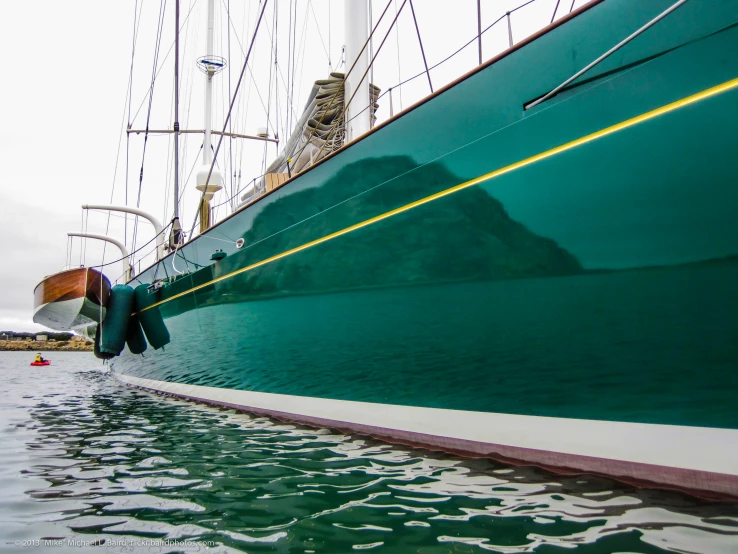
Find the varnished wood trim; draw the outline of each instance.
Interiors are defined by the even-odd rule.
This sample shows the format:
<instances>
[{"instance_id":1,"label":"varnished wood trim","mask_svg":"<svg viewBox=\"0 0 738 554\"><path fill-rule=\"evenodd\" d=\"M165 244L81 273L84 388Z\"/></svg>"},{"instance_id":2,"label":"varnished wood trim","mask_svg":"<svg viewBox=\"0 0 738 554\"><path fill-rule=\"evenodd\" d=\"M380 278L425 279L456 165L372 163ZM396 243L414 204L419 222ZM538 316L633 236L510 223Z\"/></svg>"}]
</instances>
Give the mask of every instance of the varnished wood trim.
<instances>
[{"instance_id":1,"label":"varnished wood trim","mask_svg":"<svg viewBox=\"0 0 738 554\"><path fill-rule=\"evenodd\" d=\"M109 280L101 273L89 267L87 275L86 297L101 306L106 306L110 293L111 286Z\"/></svg>"},{"instance_id":2,"label":"varnished wood trim","mask_svg":"<svg viewBox=\"0 0 738 554\"><path fill-rule=\"evenodd\" d=\"M86 297L100 305L105 306L110 292L110 284L107 278L96 270L82 267L64 271L47 277L37 285L34 291L34 309L51 302L56 302Z\"/></svg>"}]
</instances>

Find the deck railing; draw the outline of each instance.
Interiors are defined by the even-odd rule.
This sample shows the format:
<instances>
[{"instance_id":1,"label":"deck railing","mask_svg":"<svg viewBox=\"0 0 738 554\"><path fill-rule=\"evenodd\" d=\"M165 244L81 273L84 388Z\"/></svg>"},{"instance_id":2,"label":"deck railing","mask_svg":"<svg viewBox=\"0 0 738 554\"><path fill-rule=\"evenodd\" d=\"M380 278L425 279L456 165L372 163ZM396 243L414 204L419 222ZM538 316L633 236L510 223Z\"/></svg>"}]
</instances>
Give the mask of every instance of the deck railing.
<instances>
[{"instance_id":1,"label":"deck railing","mask_svg":"<svg viewBox=\"0 0 738 554\"><path fill-rule=\"evenodd\" d=\"M478 20L478 32L460 47L440 61L430 66L426 66L422 71L389 87L377 98L377 102L386 101L388 109L385 117L378 118L377 124L392 118L398 113L395 108L395 98L398 92L405 91L405 100L402 107L412 105L426 97L430 94L413 94L407 87L418 79L427 79L431 84L431 72L449 64L457 59L459 55L476 45L479 51L479 61L481 65L484 61L482 54L482 38L488 38L496 31L504 33L507 40L507 47L484 56L489 59L508 48L512 48L516 42L514 28L516 12L532 5L540 5L546 3L550 6L551 0L527 0L511 10L507 11L486 27L481 30L481 19ZM213 213L217 215L216 209L229 205L232 212L242 206L253 202L265 195L268 191L256 190L258 183L266 178L266 174L260 174L247 182L247 187L240 187L237 192L220 203L212 207ZM577 0L571 0L567 11L566 5L569 1L557 0L550 19L546 18L546 23L525 36L516 37L519 42L553 22L557 15L560 17L572 11ZM147 252L141 256L136 256L135 266L139 271L148 264L141 263L150 256L152 252ZM255 194L243 201L239 200L250 185ZM480 64L468 65L466 71L470 70ZM369 105L360 112L354 115L352 119L367 110ZM462 70L455 78L466 72ZM436 89L440 88L436 83Z\"/></svg>"}]
</instances>

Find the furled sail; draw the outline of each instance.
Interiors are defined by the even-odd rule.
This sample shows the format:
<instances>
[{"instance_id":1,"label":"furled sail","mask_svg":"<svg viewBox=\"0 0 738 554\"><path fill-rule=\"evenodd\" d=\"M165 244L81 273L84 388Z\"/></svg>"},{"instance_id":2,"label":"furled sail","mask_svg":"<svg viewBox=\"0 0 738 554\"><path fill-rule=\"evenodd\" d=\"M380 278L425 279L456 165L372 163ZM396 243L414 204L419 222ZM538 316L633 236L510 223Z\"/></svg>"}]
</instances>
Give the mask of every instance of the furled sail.
<instances>
[{"instance_id":1,"label":"furled sail","mask_svg":"<svg viewBox=\"0 0 738 554\"><path fill-rule=\"evenodd\" d=\"M344 74L333 72L328 79L318 80L314 83L303 112L280 155L268 166L266 174L257 181L255 188L248 191L240 198L243 203L272 189L286 180L289 174L299 173L342 146L345 142L344 99ZM372 127L376 119L377 101L380 89L370 83L371 121Z\"/></svg>"}]
</instances>

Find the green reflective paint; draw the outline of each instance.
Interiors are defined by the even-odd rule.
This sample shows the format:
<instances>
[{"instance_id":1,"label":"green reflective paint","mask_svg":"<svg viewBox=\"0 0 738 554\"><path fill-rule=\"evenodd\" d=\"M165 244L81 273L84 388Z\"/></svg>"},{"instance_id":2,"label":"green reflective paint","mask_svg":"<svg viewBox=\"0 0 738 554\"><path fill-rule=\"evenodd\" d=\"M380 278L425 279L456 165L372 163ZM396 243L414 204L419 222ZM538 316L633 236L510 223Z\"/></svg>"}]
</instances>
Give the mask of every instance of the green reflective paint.
<instances>
[{"instance_id":1,"label":"green reflective paint","mask_svg":"<svg viewBox=\"0 0 738 554\"><path fill-rule=\"evenodd\" d=\"M738 428L734 399L738 388L738 157L738 89L724 92L252 269L235 272L485 174L705 90L738 77L738 1L691 1L563 94L527 112L522 105L549 90L671 4L666 2L606 1L451 88L210 230L178 252L177 266L194 270L150 296L171 334L171 345L142 359L127 353L113 363L117 370L142 377L267 392L491 412ZM171 258L138 276L144 284L172 274ZM241 250L211 238L246 241ZM216 247L228 255L219 261L209 260Z\"/></svg>"}]
</instances>

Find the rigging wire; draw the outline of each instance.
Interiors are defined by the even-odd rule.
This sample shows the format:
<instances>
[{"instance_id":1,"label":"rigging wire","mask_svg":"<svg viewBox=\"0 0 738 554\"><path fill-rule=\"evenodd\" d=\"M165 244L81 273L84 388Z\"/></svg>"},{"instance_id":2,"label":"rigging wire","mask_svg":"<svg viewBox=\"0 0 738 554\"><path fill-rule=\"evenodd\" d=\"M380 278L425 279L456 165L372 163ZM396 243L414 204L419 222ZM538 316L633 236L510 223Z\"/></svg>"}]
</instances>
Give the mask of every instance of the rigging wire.
<instances>
[{"instance_id":1,"label":"rigging wire","mask_svg":"<svg viewBox=\"0 0 738 554\"><path fill-rule=\"evenodd\" d=\"M311 0L307 3L312 13L316 26L320 40L327 57L329 66L330 68L330 47L326 50L325 42L324 42L318 21L314 9L312 5L312 1ZM330 28L330 12L329 14L329 30ZM330 31L329 33L329 45L330 43ZM330 9L330 1L329 3L329 11Z\"/></svg>"},{"instance_id":2,"label":"rigging wire","mask_svg":"<svg viewBox=\"0 0 738 554\"><path fill-rule=\"evenodd\" d=\"M139 176L139 184L137 198L136 207L140 207L140 202L144 172L144 166L148 140L149 134L149 129L153 100L153 94L156 77L156 72L158 59L163 31L164 18L166 7L166 0L160 0L160 10L159 21L157 31L156 44L152 72L152 77L150 86L149 101L142 154L141 166ZM134 227L132 241L132 247L135 249L137 234L137 225L138 217L134 221Z\"/></svg>"},{"instance_id":3,"label":"rigging wire","mask_svg":"<svg viewBox=\"0 0 738 554\"><path fill-rule=\"evenodd\" d=\"M217 90L217 94L214 94L213 107L215 113L222 113L222 108L226 101L225 97L227 93L226 88L226 83L220 79L213 82L213 87ZM223 43L224 38L226 34L223 30L223 13L228 12L228 8L225 4L225 0L220 0L224 5L225 10L217 10L217 24L218 26L216 35L219 41L219 51L224 53L225 49ZM223 185L220 190L214 193L214 199L219 198L224 195L228 197L228 184L225 178L225 173L229 164L228 156L224 154L223 167L224 165ZM217 212L211 210L213 217L217 217ZM232 140L229 136L229 145ZM227 64L230 70L230 63Z\"/></svg>"},{"instance_id":4,"label":"rigging wire","mask_svg":"<svg viewBox=\"0 0 738 554\"><path fill-rule=\"evenodd\" d=\"M198 154L194 157L194 161L184 185L186 187L190 180L195 167L197 166L198 160L200 154L198 150ZM183 200L184 196L184 189L180 195L180 202ZM201 145L199 150L202 150L205 146Z\"/></svg>"},{"instance_id":5,"label":"rigging wire","mask_svg":"<svg viewBox=\"0 0 738 554\"><path fill-rule=\"evenodd\" d=\"M187 108L184 121L185 128L189 127L189 123L192 115L192 101L194 89L193 85L195 77L199 72L196 68L196 64L188 64L189 68L187 75L187 85L186 90L188 90L187 104ZM185 40L185 47L190 44L190 58L196 58L197 54L194 50L199 46L196 39L189 41L189 31ZM193 37L199 36L201 24L204 18L194 18L194 29L190 32ZM183 149L188 148L190 142L197 139L191 138L189 134L184 134ZM184 193L184 188L180 193L180 197L178 200L182 206L182 200ZM196 161L202 149L202 142L197 149L198 154L195 158ZM184 166L184 156L179 162ZM189 175L185 185L185 189L190 177ZM187 22L188 30L191 25ZM180 220L184 220L183 214ZM165 220L168 219L165 213ZM192 6L194 9L194 2Z\"/></svg>"},{"instance_id":6,"label":"rigging wire","mask_svg":"<svg viewBox=\"0 0 738 554\"><path fill-rule=\"evenodd\" d=\"M294 86L296 66L296 59L299 59L299 57L295 58L296 57L290 57L288 61L288 68L287 72L288 74L287 83L288 91L293 90ZM277 103L277 110L279 107L279 98L278 94L279 94L277 82L277 76L275 75L274 79L275 89L277 97L276 99ZM426 69L423 73L419 73L417 77L425 73L429 75L429 71L444 62L440 62L429 69L426 64ZM296 36L296 27L297 23L296 16L296 12L295 13L294 28L292 31L292 37ZM275 58L274 65L278 68L276 53L276 35L274 39L275 45ZM288 93L288 98L287 102L291 105L294 101L292 97L292 94ZM443 61L445 62L466 47L466 45L459 50L444 60ZM291 125L291 121L289 118L289 110L287 116L287 122L284 123L288 126L288 129ZM292 40L291 44L292 48L292 53L296 47L297 41ZM310 2L306 8L306 13L308 8L313 11L313 17L315 17L315 13ZM250 86L253 82L253 74L251 71L251 67L248 67L250 73L251 73L252 79ZM398 15L402 8L398 11L395 3L396 14ZM415 78L415 77L404 81L401 85ZM228 20L231 21L231 15L232 14L228 13ZM270 77L270 96L271 94L271 75ZM229 121L230 128L232 129L232 121ZM275 36L278 30L275 25ZM330 64L330 52L328 52L329 62ZM241 149L241 156L243 156L243 149ZM330 44L330 31L329 33L329 46ZM232 152L231 155L231 164L233 163L232 158ZM231 192L233 192L233 187L231 184ZM399 49L398 50L398 63L399 61ZM303 57L302 59L304 64L305 57ZM230 38L230 27L229 29L229 40ZM292 17L292 10L289 15ZM293 6L291 1L290 8ZM491 26L484 30L487 31ZM269 106L271 109L271 100ZM231 104L231 109L233 108L233 104ZM217 147L220 148L220 142ZM373 68L373 64L369 66ZM128 102L130 106L130 98ZM140 189L139 191L139 199L140 197ZM412 0L411 1L411 9L412 7ZM288 30L289 31L291 27L291 24ZM371 60L374 61L374 56ZM230 6L230 0L228 0L229 4ZM248 97L247 99L247 106L248 104ZM229 84L229 90L230 88L230 82ZM142 161L142 167L143 165L143 159ZM572 5L573 8L574 1ZM386 41L387 36L385 36ZM399 42L397 46L399 47ZM282 76L280 71L280 76ZM152 99L150 99L151 104ZM240 48L243 50L243 47ZM397 31L397 27L395 30ZM384 43L384 39L383 41L382 43ZM275 18L276 20L276 13ZM330 26L330 19L329 24ZM230 89L229 94L230 96ZM130 109L129 114L130 116ZM421 46L422 49L422 43ZM158 76L158 70L157 73ZM283 81L284 84L284 78ZM152 93L153 96L153 90ZM404 7L404 2L403 5ZM276 11L276 6L275 9ZM231 24L232 26L232 21ZM417 26L417 21L416 24ZM267 31L268 33L268 28ZM252 45L253 47L253 42ZM229 53L230 55L230 50ZM230 116L230 111L229 114ZM148 124L147 127L148 129ZM221 140L222 142L222 137ZM296 6L295 9L296 10Z\"/></svg>"},{"instance_id":7,"label":"rigging wire","mask_svg":"<svg viewBox=\"0 0 738 554\"><path fill-rule=\"evenodd\" d=\"M138 8L138 0L136 0L134 7L132 47L131 60L131 66L129 74L129 80L124 101L123 113L121 123L121 129L119 137L119 141L116 153L116 160L114 168L114 173L111 188L110 203L112 204L114 196L122 139L126 121L126 107L128 104L128 111L130 115L130 102L133 74L133 63L135 52L143 4L141 4L141 9ZM110 219L108 216L105 234L109 233ZM104 259L106 252L107 243L104 243L103 248L102 259ZM126 183L127 179L128 162L126 159Z\"/></svg>"},{"instance_id":8,"label":"rigging wire","mask_svg":"<svg viewBox=\"0 0 738 554\"><path fill-rule=\"evenodd\" d=\"M80 245L80 251L79 264L82 268L83 250L84 250L83 245L86 239L82 237L82 241ZM81 219L80 232L84 234L84 210L81 215Z\"/></svg>"},{"instance_id":9,"label":"rigging wire","mask_svg":"<svg viewBox=\"0 0 738 554\"><path fill-rule=\"evenodd\" d=\"M319 159L321 154L328 143L331 136L338 129L338 125L344 118L350 104L358 92L359 88L357 87L347 102L345 102L343 109L340 115L336 118L331 130L328 134L326 139L315 158ZM369 65L359 80L359 83L362 83L366 77L375 60L386 40L389 36L399 16L408 0L404 0L400 8L378 48L374 56L370 61ZM372 33L368 40L371 40Z\"/></svg>"},{"instance_id":10,"label":"rigging wire","mask_svg":"<svg viewBox=\"0 0 738 554\"><path fill-rule=\"evenodd\" d=\"M289 108L291 100L289 91L291 80L291 66L293 50L292 32L293 4L293 0L290 0L289 7L288 36L288 45L287 52L288 50L287 71L287 99L286 97L287 108L285 128L283 135L286 140L289 136L289 130L291 126L290 117L290 112Z\"/></svg>"},{"instance_id":11,"label":"rigging wire","mask_svg":"<svg viewBox=\"0 0 738 554\"><path fill-rule=\"evenodd\" d=\"M275 12L274 35L274 65L276 70L279 71L278 62L278 35L279 37L278 16L279 11L277 8L279 3L275 2ZM277 130L283 131L280 127L280 100L278 82L276 71L275 72L274 88L275 98L275 115ZM268 146L268 142L264 144Z\"/></svg>"},{"instance_id":12,"label":"rigging wire","mask_svg":"<svg viewBox=\"0 0 738 554\"><path fill-rule=\"evenodd\" d=\"M294 119L291 114L294 114L294 86L295 78L296 56L296 42L297 34L296 36L297 22L297 1L295 0L294 7L294 21L292 41L292 64L291 87L289 95L290 101L290 109L288 112L290 115L290 124L288 130L289 134L292 133L296 118L296 114ZM299 95L299 88L298 90L298 97Z\"/></svg>"},{"instance_id":13,"label":"rigging wire","mask_svg":"<svg viewBox=\"0 0 738 554\"><path fill-rule=\"evenodd\" d=\"M257 34L268 0L265 0L261 12L257 21L248 52L235 89L233 98L231 102L224 126L224 131L230 119L238 92L248 65L248 61L254 45ZM197 213L200 211L211 175L217 159L217 155L225 135L221 134L206 181L199 203ZM197 221L197 215L194 219L190 235L194 232L195 225Z\"/></svg>"},{"instance_id":14,"label":"rigging wire","mask_svg":"<svg viewBox=\"0 0 738 554\"><path fill-rule=\"evenodd\" d=\"M175 44L173 40L165 56L160 65L156 71L155 78L158 78L159 74L163 68L165 63L172 51ZM150 91L147 91L142 100L138 108L136 113L131 121L131 123L136 119L147 99ZM188 21L192 11L197 3L197 0L192 3L189 12L180 26L180 31Z\"/></svg>"},{"instance_id":15,"label":"rigging wire","mask_svg":"<svg viewBox=\"0 0 738 554\"><path fill-rule=\"evenodd\" d=\"M288 84L289 88L288 95L287 124L286 128L285 139L290 136L293 130L294 120L292 116L294 112L294 89L296 58L296 49L297 9L297 2L291 0L290 7L290 27L288 27L288 34L290 32L288 54Z\"/></svg>"},{"instance_id":16,"label":"rigging wire","mask_svg":"<svg viewBox=\"0 0 738 554\"><path fill-rule=\"evenodd\" d=\"M187 137L182 135L168 134L167 156L163 211L162 212L162 222L172 218L168 217L170 202L170 191L174 186L174 177L180 175L183 162L177 154L176 149L180 152L186 152L187 144ZM181 52L186 52L190 17L186 17L183 23L178 25L175 29L175 36L174 43L176 47L178 38L183 44L182 48L176 51L175 55L182 59ZM179 68L181 79L173 78L174 87L172 93L172 110L170 122L174 125L179 114L175 104L182 88L182 83L187 77L187 69L182 76L182 68ZM173 197L173 212L178 212L179 199ZM188 16L195 5L191 0L188 12ZM175 66L180 65L175 57ZM180 39L184 33L184 42ZM177 139L174 145L172 143L175 138ZM168 51L165 62L168 57Z\"/></svg>"},{"instance_id":17,"label":"rigging wire","mask_svg":"<svg viewBox=\"0 0 738 554\"><path fill-rule=\"evenodd\" d=\"M275 37L276 32L270 36L271 41L269 61L270 60L268 85L267 110L266 116L269 123L270 119L271 103L272 91L272 81L273 69L276 64L276 55L274 60L274 64L271 63L272 56L274 52ZM266 172L266 164L268 143L265 142L263 147L262 168L262 172ZM274 19L273 28L276 31L276 20L277 6L275 1L275 6L273 14L273 21ZM279 133L278 128L275 129L275 133ZM277 125L278 127L278 120Z\"/></svg>"},{"instance_id":18,"label":"rigging wire","mask_svg":"<svg viewBox=\"0 0 738 554\"><path fill-rule=\"evenodd\" d=\"M248 69L249 73L258 97L262 105L264 111L266 114L268 110L266 104L265 104L262 96L250 65L249 64ZM234 36L241 50L244 55L246 54L242 44L239 39L236 30L235 26L229 16L229 23L233 28L234 32ZM278 135L278 131L275 127L271 122L269 119L267 128L271 128L272 132L276 135ZM265 28L270 38L271 40L271 35L268 28ZM249 5L249 17L250 15L250 3Z\"/></svg>"},{"instance_id":19,"label":"rigging wire","mask_svg":"<svg viewBox=\"0 0 738 554\"><path fill-rule=\"evenodd\" d=\"M307 36L306 32L307 28L308 20L308 9L310 5L310 0L309 0L303 18L303 27L301 33L300 43L301 45L300 50L300 54L299 59L301 60L300 65L300 77L298 83L298 91L302 89L302 80L305 60L306 56L305 47L305 43ZM329 62L329 70L332 71L331 67ZM330 57L329 60L330 63Z\"/></svg>"},{"instance_id":20,"label":"rigging wire","mask_svg":"<svg viewBox=\"0 0 738 554\"><path fill-rule=\"evenodd\" d=\"M299 159L303 152L314 136L327 113L331 110L332 106L339 94L344 92L346 87L342 86L337 88L324 112L316 127L312 129L311 133L299 151L293 155L293 159ZM362 54L369 44L372 38L383 18L393 1L389 0L379 19L369 35L349 70L344 74L344 82L352 72ZM336 120L336 126L341 120L345 113L345 105L344 110ZM327 139L323 146L328 143ZM397 14L394 20L397 21ZM391 32L392 27L389 28ZM320 152L322 152L322 146Z\"/></svg>"},{"instance_id":21,"label":"rigging wire","mask_svg":"<svg viewBox=\"0 0 738 554\"><path fill-rule=\"evenodd\" d=\"M87 233L89 228L88 224L89 218L89 212L88 210L84 210L85 214L84 231L84 233ZM86 265L86 252L87 240L86 237L83 241L83 260L82 265Z\"/></svg>"},{"instance_id":22,"label":"rigging wire","mask_svg":"<svg viewBox=\"0 0 738 554\"><path fill-rule=\"evenodd\" d=\"M120 214L114 213L108 213L112 211L105 209L101 209L87 208L86 212L90 213L103 215L104 217L108 216L124 220L125 216ZM141 219L141 223L148 225L154 225L145 218Z\"/></svg>"},{"instance_id":23,"label":"rigging wire","mask_svg":"<svg viewBox=\"0 0 738 554\"><path fill-rule=\"evenodd\" d=\"M173 142L174 133L167 133L167 151L165 179L166 186L165 189L165 215L168 207L168 192L170 183L173 181L173 169L174 163L170 163L173 157L174 151L172 142ZM173 89L172 95L174 98L175 92ZM172 122L172 128L173 126L173 120Z\"/></svg>"},{"instance_id":24,"label":"rigging wire","mask_svg":"<svg viewBox=\"0 0 738 554\"><path fill-rule=\"evenodd\" d=\"M332 72L331 57L331 2L329 2L328 5L328 44L328 64ZM311 1L309 0L308 4L311 5Z\"/></svg>"},{"instance_id":25,"label":"rigging wire","mask_svg":"<svg viewBox=\"0 0 738 554\"><path fill-rule=\"evenodd\" d=\"M128 207L129 174L130 164L130 134L126 132L126 147L125 186L124 205ZM124 225L124 245L127 245L127 228L128 218L126 213ZM129 104L129 115L130 113L130 102ZM112 202L112 193L111 195L111 204Z\"/></svg>"},{"instance_id":26,"label":"rigging wire","mask_svg":"<svg viewBox=\"0 0 738 554\"><path fill-rule=\"evenodd\" d=\"M408 0L410 1L410 6L417 34L418 39L425 68L431 93L433 93L433 88L429 71L422 41L413 5L412 0ZM369 67L373 67L373 62L374 58L372 58L372 65ZM401 6L400 10L403 8Z\"/></svg>"},{"instance_id":27,"label":"rigging wire","mask_svg":"<svg viewBox=\"0 0 738 554\"><path fill-rule=\"evenodd\" d=\"M172 134L169 134L167 166L167 175L164 193L164 203L162 215L162 221L168 220L169 198L172 181L170 178L172 169L169 165L169 161L171 153ZM180 35L184 34L184 42L182 50L186 52L188 41L189 18L186 18L177 31L181 34ZM189 90L190 94L189 98L191 101L191 87L182 87L182 81L185 81L190 76L194 70L194 66L191 66L188 74L186 68L183 78L180 82L180 90L184 89ZM181 146L180 152L186 152L188 134L180 134ZM191 0L189 12L191 12L197 0ZM184 128L187 128L186 122L189 120L185 116L185 121ZM180 161L180 170L184 161ZM188 103L188 110L191 103Z\"/></svg>"},{"instance_id":28,"label":"rigging wire","mask_svg":"<svg viewBox=\"0 0 738 554\"><path fill-rule=\"evenodd\" d=\"M425 167L429 166L450 155L455 152L462 150L491 136L501 131L500 128L450 150L424 162L419 165L401 173L393 176L380 183L373 186L354 195L344 199L325 209L309 216L245 246L246 249L253 247L305 222L339 206L351 201L356 198L370 193L391 182L401 178L406 175L420 170Z\"/></svg>"},{"instance_id":29,"label":"rigging wire","mask_svg":"<svg viewBox=\"0 0 738 554\"><path fill-rule=\"evenodd\" d=\"M194 160L190 170L184 183L180 191L180 195L178 200L181 204L183 200L187 187L191 179L194 169L197 165L198 161L203 145L201 145L196 156L194 156ZM185 237L187 236L184 230L182 230L182 236Z\"/></svg>"},{"instance_id":30,"label":"rigging wire","mask_svg":"<svg viewBox=\"0 0 738 554\"><path fill-rule=\"evenodd\" d=\"M229 24L227 27L227 52L229 64L228 65L228 98L231 98L231 90L232 66L230 62L231 58L231 28ZM232 197L234 189L233 170L233 139L232 135L229 139L229 164L228 168L229 178L229 192ZM228 20L230 20L230 0L228 0L227 10L226 12ZM229 134L233 131L231 122L229 122Z\"/></svg>"},{"instance_id":31,"label":"rigging wire","mask_svg":"<svg viewBox=\"0 0 738 554\"><path fill-rule=\"evenodd\" d=\"M171 225L171 222L164 227L162 229L161 233L156 234L147 242L131 252L130 252L128 256L124 256L113 261L92 266L89 268L100 268L108 266L122 261L131 258L132 260L132 256L145 248L157 239L161 235L166 236L166 232ZM73 237L69 237L70 239ZM154 251L152 250L150 253Z\"/></svg>"},{"instance_id":32,"label":"rigging wire","mask_svg":"<svg viewBox=\"0 0 738 554\"><path fill-rule=\"evenodd\" d=\"M130 119L132 95L133 77L135 46L137 41L138 33L140 29L140 19L143 9L143 0L137 24L134 18L134 29L133 46L131 55L131 59L129 79L128 102L128 109L129 129L130 127ZM128 206L129 174L129 163L130 141L130 135L126 132L126 159L125 182L125 205ZM124 224L124 244L127 244L127 231L128 215L126 212ZM104 252L107 245L107 242L104 246ZM107 233L109 225L105 232ZM111 196L111 204L112 202L112 194ZM136 0L136 4L139 2Z\"/></svg>"},{"instance_id":33,"label":"rigging wire","mask_svg":"<svg viewBox=\"0 0 738 554\"><path fill-rule=\"evenodd\" d=\"M368 0L368 8L369 12L368 16L369 20L369 27L372 28L373 26L372 21L373 11L372 0ZM370 40L369 56L372 60L374 56L374 51L373 40ZM370 85L374 83L374 69L373 65L374 64L370 65L371 71L369 81ZM374 126L370 116L370 128ZM370 98L370 105L371 103L371 96Z\"/></svg>"},{"instance_id":34,"label":"rigging wire","mask_svg":"<svg viewBox=\"0 0 738 554\"><path fill-rule=\"evenodd\" d=\"M245 106L243 109L243 127L246 128L246 123L248 120L248 116L252 86L255 85L253 76L250 72L249 86L247 94L243 95L239 99L239 109L245 102ZM239 172L238 182L236 196L240 193L241 172L241 168L243 164L243 158L245 150L245 145L239 145L240 149L238 162ZM249 3L248 15L244 10L244 17L242 21L242 28L244 35L248 23L251 17L251 3ZM235 34L238 41L238 33Z\"/></svg>"},{"instance_id":35,"label":"rigging wire","mask_svg":"<svg viewBox=\"0 0 738 554\"><path fill-rule=\"evenodd\" d=\"M478 35L473 38L467 43L445 58L427 69L430 71L451 59L471 44L479 39L479 37L487 32L506 17L508 16L505 14L488 26ZM390 92L392 88L399 88L403 85L427 73L425 70L416 75L405 80L387 90L379 96L378 100ZM536 1L537 0L530 0L524 3L509 12L512 13ZM355 115L352 119L356 117L371 107L367 105L362 111ZM263 174L249 181L251 183L264 176ZM396 31L399 25L396 22ZM234 197L240 193L240 190L239 190ZM308 140L312 139L312 135L308 139ZM391 3L394 0L390 0ZM377 24L378 26L379 20Z\"/></svg>"},{"instance_id":36,"label":"rigging wire","mask_svg":"<svg viewBox=\"0 0 738 554\"><path fill-rule=\"evenodd\" d=\"M428 69L431 70L438 66L447 61L460 52L470 44L477 40L477 37L474 38L448 57ZM487 27L482 33L483 34L488 31L493 27L500 21L508 15L505 14L496 21ZM395 86L398 87L405 83L410 81L427 73L424 71L420 73ZM511 11L511 13L516 10L526 6L536 0L530 0L525 3ZM380 49L388 37L389 33L390 33L392 29L391 26L384 38L381 45L380 44ZM258 179L265 176L263 172L262 174L254 178L249 182L254 182ZM352 120L360 114L367 110L371 106L367 106L367 107L353 117ZM397 25L397 15L392 24ZM380 98L389 92L389 90L383 94L378 98ZM372 60L372 64L369 65L372 66L374 60ZM401 6L400 11L403 10ZM379 52L378 50L377 56ZM398 14L399 16L399 11ZM381 21L381 16L380 19ZM339 119L340 121L340 116Z\"/></svg>"},{"instance_id":37,"label":"rigging wire","mask_svg":"<svg viewBox=\"0 0 738 554\"><path fill-rule=\"evenodd\" d=\"M551 19L549 24L553 23L554 20L559 7L560 1L561 0L557 0L556 3Z\"/></svg>"},{"instance_id":38,"label":"rigging wire","mask_svg":"<svg viewBox=\"0 0 738 554\"><path fill-rule=\"evenodd\" d=\"M397 60L398 76L398 80L401 80L401 58L400 54L399 31L399 25L395 27L396 46ZM399 92L399 96L400 112L403 108L402 94L402 90L400 88ZM397 4L397 0L393 0L396 16L398 13Z\"/></svg>"},{"instance_id":39,"label":"rigging wire","mask_svg":"<svg viewBox=\"0 0 738 554\"><path fill-rule=\"evenodd\" d=\"M430 67L427 71L431 71L449 60L458 54L470 45L478 40L478 37L484 34L507 17L507 13L505 13L482 31L481 34L474 37L454 52L442 60ZM426 74L426 70L419 73L389 88L379 96L377 101L394 89L399 89L401 95L401 86L411 81ZM527 2L515 8L509 12L511 14L520 9L536 1L537 0L528 0ZM355 117L366 110L363 110L354 116Z\"/></svg>"},{"instance_id":40,"label":"rigging wire","mask_svg":"<svg viewBox=\"0 0 738 554\"><path fill-rule=\"evenodd\" d=\"M277 73L280 79L281 79L282 85L286 93L288 92L288 86L281 70L281 66L277 65ZM271 41L273 39L272 34L267 26L264 31L266 31ZM294 117L297 118L297 113L293 112ZM249 66L249 72L251 69Z\"/></svg>"},{"instance_id":41,"label":"rigging wire","mask_svg":"<svg viewBox=\"0 0 738 554\"><path fill-rule=\"evenodd\" d=\"M168 210L169 190L171 183L178 189L179 179L179 111L180 75L179 63L180 59L180 49L179 45L180 39L179 25L180 13L180 4L179 0L175 0L175 46L174 75L172 91L172 105L173 109L170 113L170 123L175 132L168 135L166 153L167 151L167 157L165 165L165 174L164 214L165 219ZM178 205L175 201L173 219L178 217L179 212ZM173 163L169 163L173 156Z\"/></svg>"},{"instance_id":42,"label":"rigging wire","mask_svg":"<svg viewBox=\"0 0 738 554\"><path fill-rule=\"evenodd\" d=\"M134 10L134 35L128 93L126 100L128 107L128 126L129 130L147 98L149 99L149 106L147 120L147 132L151 113L151 104L153 100L153 91L156 80L172 50L174 42L170 47L163 61L157 66L160 56L163 31L164 14L166 7L166 0L163 7L160 3L160 11L159 26L157 33L155 56L153 69L154 73L151 83L135 115L131 118L132 87L134 54L140 29L140 24L143 8L143 1L140 5L137 0L136 5L137 10ZM186 17L180 26L179 31L189 28L189 19L198 0L192 0ZM141 183L146 146L147 135L144 141L138 199L137 205L140 205ZM126 148L126 182L128 182L128 173L130 144L129 140L130 136L127 132ZM171 183L168 183L171 169L167 160L167 192ZM135 246L138 220L136 218L133 240ZM168 203L168 192L165 200L164 217L166 220L166 214ZM109 211L106 233L109 227L111 215ZM126 185L126 206L128 203L128 185ZM190 96L187 108L191 105L191 97L192 91L190 86ZM127 226L128 213L124 216L117 216L125 218ZM111 204L113 200L114 189L111 193ZM103 256L104 260L106 244L104 245ZM185 134L184 140L186 148L187 138ZM168 148L168 161L171 154ZM127 231L124 236L127 243ZM185 49L187 46L187 40L185 40ZM193 71L190 69L190 76ZM171 145L171 135L169 141ZM138 17L135 16L138 11ZM187 114L189 117L189 108Z\"/></svg>"}]
</instances>

